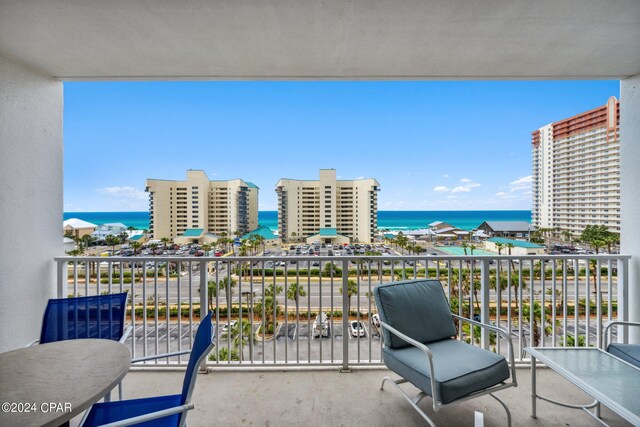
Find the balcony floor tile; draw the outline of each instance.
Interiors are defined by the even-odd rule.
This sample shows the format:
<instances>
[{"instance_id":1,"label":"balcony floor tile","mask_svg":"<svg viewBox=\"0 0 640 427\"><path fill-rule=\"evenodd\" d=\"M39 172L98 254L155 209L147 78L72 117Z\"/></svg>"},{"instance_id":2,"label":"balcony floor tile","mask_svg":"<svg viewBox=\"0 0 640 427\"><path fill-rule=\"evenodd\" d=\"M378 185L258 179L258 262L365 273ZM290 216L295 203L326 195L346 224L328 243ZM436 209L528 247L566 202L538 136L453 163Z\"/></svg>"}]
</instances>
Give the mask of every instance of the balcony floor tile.
<instances>
[{"instance_id":1,"label":"balcony floor tile","mask_svg":"<svg viewBox=\"0 0 640 427\"><path fill-rule=\"evenodd\" d=\"M417 426L426 425L422 419L398 393L387 385L384 391L379 390L381 379L386 375L395 376L385 369L368 369L339 374L336 370L316 371L264 371L260 372L240 371L214 371L198 377L193 399L196 408L189 413L188 422L189 426L332 426ZM598 426L599 424L582 411L565 408L539 401L537 419L530 418L530 370L521 368L517 371L519 386L496 393L510 406L514 426ZM472 426L475 410L483 412L486 426L506 426L505 412L493 398L486 396L444 408L433 415L428 397L419 404L441 426ZM136 371L129 372L124 382L126 398L132 398L180 392L183 371ZM591 400L585 394L550 370L540 368L538 372L538 391L550 397L572 402L586 402ZM603 406L602 411L603 419L612 426L625 426L629 424Z\"/></svg>"}]
</instances>

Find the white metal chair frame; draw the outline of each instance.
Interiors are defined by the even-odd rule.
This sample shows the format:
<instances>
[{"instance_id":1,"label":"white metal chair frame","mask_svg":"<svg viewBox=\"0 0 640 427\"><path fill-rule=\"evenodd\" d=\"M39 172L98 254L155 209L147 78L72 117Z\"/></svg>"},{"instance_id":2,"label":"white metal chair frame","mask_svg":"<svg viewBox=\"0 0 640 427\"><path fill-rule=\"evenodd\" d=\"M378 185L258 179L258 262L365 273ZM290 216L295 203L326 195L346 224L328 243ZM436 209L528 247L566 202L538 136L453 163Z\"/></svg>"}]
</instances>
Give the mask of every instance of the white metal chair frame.
<instances>
[{"instance_id":1,"label":"white metal chair frame","mask_svg":"<svg viewBox=\"0 0 640 427\"><path fill-rule=\"evenodd\" d=\"M499 402L506 411L508 426L511 426L511 414L505 403L492 393L511 387L516 387L517 383L513 347L512 341L510 335L504 330L496 326L486 324L452 314L453 318L496 332L502 336L507 340L509 347L509 361L511 376L511 381L479 391L458 399L450 403L444 404L439 400L434 373L433 360L433 355L428 346L411 338L382 321L380 321L381 326L408 343L418 348L424 352L426 356L428 364L432 395L432 405L434 412L445 406L451 405L484 395L488 394ZM398 385L409 381L403 378L397 380L393 380L387 376L383 378L381 385L383 391L385 382L391 383L405 398L412 406L432 427L436 427L435 423L430 419L428 415L419 408L418 404L422 399L428 395L422 391L412 398Z\"/></svg>"}]
</instances>

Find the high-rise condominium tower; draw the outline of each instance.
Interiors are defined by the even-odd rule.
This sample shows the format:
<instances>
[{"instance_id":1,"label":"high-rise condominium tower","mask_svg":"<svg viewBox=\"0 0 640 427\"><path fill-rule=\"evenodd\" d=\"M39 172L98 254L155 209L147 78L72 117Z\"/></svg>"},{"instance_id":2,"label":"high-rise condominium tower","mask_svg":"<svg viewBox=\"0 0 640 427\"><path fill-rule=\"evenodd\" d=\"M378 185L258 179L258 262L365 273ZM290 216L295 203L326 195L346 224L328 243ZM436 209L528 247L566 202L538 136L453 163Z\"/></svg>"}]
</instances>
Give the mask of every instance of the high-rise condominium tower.
<instances>
[{"instance_id":1,"label":"high-rise condominium tower","mask_svg":"<svg viewBox=\"0 0 640 427\"><path fill-rule=\"evenodd\" d=\"M377 230L377 194L380 184L373 178L350 180L336 180L336 169L320 169L320 180L281 179L276 185L276 191L278 195L278 230L282 239L302 238L310 241L320 241L328 243L371 242Z\"/></svg>"},{"instance_id":2,"label":"high-rise condominium tower","mask_svg":"<svg viewBox=\"0 0 640 427\"><path fill-rule=\"evenodd\" d=\"M532 220L534 227L557 228L579 235L587 225L606 225L611 231L620 233L620 162L619 101L614 97L610 97L605 105L569 118L542 127L532 133L532 171L533 197Z\"/></svg>"},{"instance_id":3,"label":"high-rise condominium tower","mask_svg":"<svg viewBox=\"0 0 640 427\"><path fill-rule=\"evenodd\" d=\"M248 233L258 227L258 187L241 179L210 181L205 172L201 170L187 170L187 179L183 181L152 179L147 179L147 190L150 194L150 231L154 239L166 238L183 240L190 243L195 241L202 242L209 236L225 233L229 236Z\"/></svg>"}]
</instances>

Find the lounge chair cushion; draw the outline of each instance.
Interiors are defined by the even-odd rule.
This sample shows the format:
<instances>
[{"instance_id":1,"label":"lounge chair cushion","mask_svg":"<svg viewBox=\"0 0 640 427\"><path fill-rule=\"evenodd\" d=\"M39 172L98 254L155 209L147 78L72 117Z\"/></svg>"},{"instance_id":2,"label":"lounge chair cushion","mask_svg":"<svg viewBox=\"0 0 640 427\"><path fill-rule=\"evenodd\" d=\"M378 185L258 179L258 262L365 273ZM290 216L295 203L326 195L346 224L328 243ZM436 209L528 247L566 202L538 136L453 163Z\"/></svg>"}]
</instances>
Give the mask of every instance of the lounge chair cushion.
<instances>
[{"instance_id":1,"label":"lounge chair cushion","mask_svg":"<svg viewBox=\"0 0 640 427\"><path fill-rule=\"evenodd\" d=\"M427 343L442 340L454 336L456 332L449 305L446 299L441 283L437 280L412 280L412 281L383 284L375 287L374 292L376 304L382 321L421 343ZM399 349L410 346L407 342L383 329L383 336L385 344L391 348Z\"/></svg>"},{"instance_id":2,"label":"lounge chair cushion","mask_svg":"<svg viewBox=\"0 0 640 427\"><path fill-rule=\"evenodd\" d=\"M441 341L429 343L428 347L432 351L436 385L440 402L446 404L477 391L482 390L507 380L510 376L508 364L504 357L495 353L468 344L454 339L446 339ZM384 346L383 351L384 364L390 369L432 397L428 360L426 354L421 350L413 346L399 349L394 349Z\"/></svg>"},{"instance_id":3,"label":"lounge chair cushion","mask_svg":"<svg viewBox=\"0 0 640 427\"><path fill-rule=\"evenodd\" d=\"M640 368L640 345L632 344L613 343L608 346L607 351L613 355L630 363L635 366Z\"/></svg>"}]
</instances>

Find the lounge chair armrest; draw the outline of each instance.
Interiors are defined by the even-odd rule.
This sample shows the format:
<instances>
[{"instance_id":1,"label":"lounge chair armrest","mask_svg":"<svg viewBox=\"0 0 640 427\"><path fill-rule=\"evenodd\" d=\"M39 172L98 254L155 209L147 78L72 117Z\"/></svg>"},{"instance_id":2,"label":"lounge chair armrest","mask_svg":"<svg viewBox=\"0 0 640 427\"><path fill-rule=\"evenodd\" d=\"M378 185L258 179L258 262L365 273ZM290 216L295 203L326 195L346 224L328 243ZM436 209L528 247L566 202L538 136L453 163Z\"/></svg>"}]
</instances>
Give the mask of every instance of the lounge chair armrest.
<instances>
[{"instance_id":1,"label":"lounge chair armrest","mask_svg":"<svg viewBox=\"0 0 640 427\"><path fill-rule=\"evenodd\" d=\"M459 320L464 322L468 322L479 327L491 330L501 335L505 339L506 339L509 346L509 357L508 361L510 366L512 381L517 385L515 364L514 349L512 339L510 335L507 331L500 327L480 322L470 319L454 314L452 314L453 317Z\"/></svg>"},{"instance_id":2,"label":"lounge chair armrest","mask_svg":"<svg viewBox=\"0 0 640 427\"><path fill-rule=\"evenodd\" d=\"M138 358L132 359L132 363L144 362L144 361L160 359L161 358L165 358L172 357L185 354L189 354L192 350L183 350L183 351L161 354L149 356Z\"/></svg>"},{"instance_id":3,"label":"lounge chair armrest","mask_svg":"<svg viewBox=\"0 0 640 427\"><path fill-rule=\"evenodd\" d=\"M467 322L483 328L492 330L498 333L511 342L511 338L507 331L497 326L484 323L467 318L454 314L452 314L453 317L458 319L464 322Z\"/></svg>"},{"instance_id":4,"label":"lounge chair armrest","mask_svg":"<svg viewBox=\"0 0 640 427\"><path fill-rule=\"evenodd\" d=\"M192 403L187 404L147 414L131 418L115 422L102 425L101 427L123 427L132 425L176 414L180 413L185 412L194 408L194 404Z\"/></svg>"},{"instance_id":5,"label":"lounge chair armrest","mask_svg":"<svg viewBox=\"0 0 640 427\"><path fill-rule=\"evenodd\" d=\"M119 342L124 343L129 336L133 330L133 327L130 325L125 329L123 334Z\"/></svg>"},{"instance_id":6,"label":"lounge chair armrest","mask_svg":"<svg viewBox=\"0 0 640 427\"><path fill-rule=\"evenodd\" d=\"M607 351L606 350L608 346L611 328L615 326L620 326L618 325L627 326L640 326L640 322L622 321L612 321L607 324L604 330L603 350Z\"/></svg>"},{"instance_id":7,"label":"lounge chair armrest","mask_svg":"<svg viewBox=\"0 0 640 427\"><path fill-rule=\"evenodd\" d=\"M417 341L411 338L394 328L382 321L380 321L381 326L388 330L392 333L408 343L420 349L427 354L428 358L431 360L433 357L432 353L428 347L424 344Z\"/></svg>"}]
</instances>

